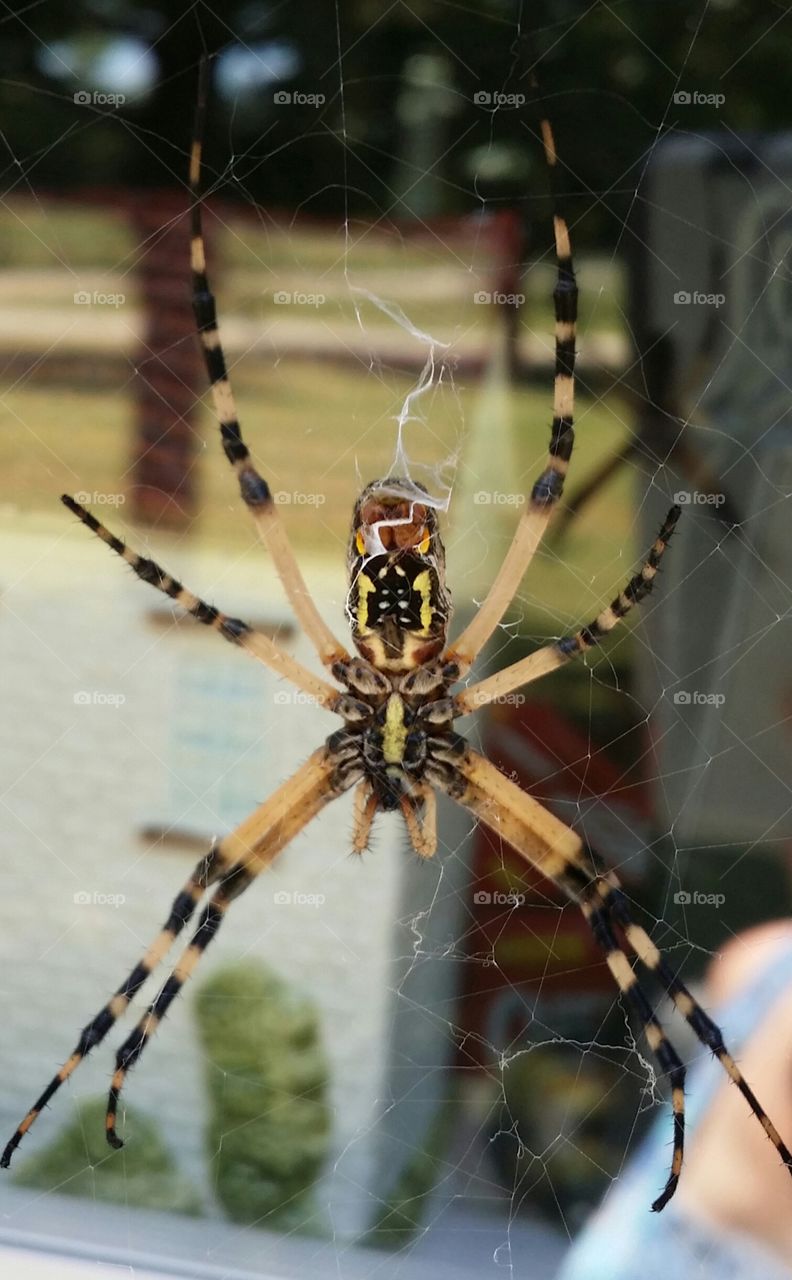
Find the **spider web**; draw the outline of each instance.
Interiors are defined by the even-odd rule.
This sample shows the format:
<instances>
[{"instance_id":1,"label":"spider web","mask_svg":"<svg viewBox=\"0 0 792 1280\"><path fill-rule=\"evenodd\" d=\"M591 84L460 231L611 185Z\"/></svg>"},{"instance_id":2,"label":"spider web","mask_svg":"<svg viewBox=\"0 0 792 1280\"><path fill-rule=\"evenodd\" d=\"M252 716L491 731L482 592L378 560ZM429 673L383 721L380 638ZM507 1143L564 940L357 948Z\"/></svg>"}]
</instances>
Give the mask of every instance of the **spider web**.
<instances>
[{"instance_id":1,"label":"spider web","mask_svg":"<svg viewBox=\"0 0 792 1280\"><path fill-rule=\"evenodd\" d=\"M80 1258L188 1275L551 1276L606 1190L617 1232L629 1240L665 1177L672 1129L666 1088L573 907L450 804L441 804L439 857L420 864L395 820L380 814L367 856L350 857L351 798L324 813L241 901L127 1085L126 1150L111 1156L95 1146L82 1104L105 1094L121 1027L91 1055L24 1143L14 1162L26 1177L2 1185L6 1244ZM567 499L620 452L623 461L569 525L546 540L479 669L493 671L589 621L627 580L677 494L685 513L658 587L636 621L574 667L509 697L466 730L471 740L597 849L621 877L640 917L696 990L723 952L707 1001L756 969L766 937L741 932L789 909L784 860L792 830L789 795L788 294L790 143L758 132L781 118L760 83L780 11L723 42L726 5L701 4L673 43L625 2L531 18L557 137L581 295L576 446ZM148 595L57 508L64 489L224 611L263 626L308 665L316 665L234 494L178 300L185 280L153 304L177 314L165 351L147 346L144 264L177 228L189 147L128 109L148 94L162 32L58 30L36 6L12 20L35 69L4 79L3 412L3 668L12 672L3 724L3 1122L8 1135L85 1023L135 963L199 855L286 778L333 727L318 708ZM554 263L547 184L532 108L513 53L519 15L509 6L396 5L382 13L336 2L318 12L312 43L290 19L239 7L215 67L216 104L207 145L207 236L223 334L246 440L272 488L321 611L344 637L347 520L360 487L381 475L421 484L442 516L457 632L486 593L546 453L552 401ZM141 479L137 395L163 364L187 397L175 428L185 475L147 526L137 520L169 456ZM138 174L146 154L168 152L177 199L149 216L115 198L114 145ZM641 1139L654 1121L668 1126L645 1204L621 1201ZM191 96L201 44L218 45L212 10L198 5L176 19L200 35L177 69ZM672 1041L691 1068L707 1055L653 990ZM83 167L78 199L63 200L59 177ZM754 1120L718 1100L737 1138ZM268 1181L283 1187L281 1208L250 1192ZM762 1068L756 1046L737 1047L747 1075ZM229 1011L228 1045L206 1031ZM211 988L234 964L240 987ZM314 1126L304 1115L322 1081Z\"/></svg>"}]
</instances>

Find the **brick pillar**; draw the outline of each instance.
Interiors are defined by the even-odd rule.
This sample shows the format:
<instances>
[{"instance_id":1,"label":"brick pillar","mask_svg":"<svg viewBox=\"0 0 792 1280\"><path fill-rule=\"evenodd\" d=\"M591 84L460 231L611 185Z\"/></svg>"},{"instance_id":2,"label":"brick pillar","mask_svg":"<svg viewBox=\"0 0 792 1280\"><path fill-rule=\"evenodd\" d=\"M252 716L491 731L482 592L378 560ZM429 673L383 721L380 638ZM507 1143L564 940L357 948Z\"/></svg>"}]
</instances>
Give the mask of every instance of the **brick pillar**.
<instances>
[{"instance_id":1,"label":"brick pillar","mask_svg":"<svg viewBox=\"0 0 792 1280\"><path fill-rule=\"evenodd\" d=\"M195 513L194 463L200 442L195 429L197 402L204 388L204 371L197 342L190 298L189 227L186 192L138 192L131 203L131 216L138 253L136 268L144 314L143 334L136 360L135 397L136 411L133 444L133 473L130 496L132 518L149 523L183 529Z\"/></svg>"}]
</instances>

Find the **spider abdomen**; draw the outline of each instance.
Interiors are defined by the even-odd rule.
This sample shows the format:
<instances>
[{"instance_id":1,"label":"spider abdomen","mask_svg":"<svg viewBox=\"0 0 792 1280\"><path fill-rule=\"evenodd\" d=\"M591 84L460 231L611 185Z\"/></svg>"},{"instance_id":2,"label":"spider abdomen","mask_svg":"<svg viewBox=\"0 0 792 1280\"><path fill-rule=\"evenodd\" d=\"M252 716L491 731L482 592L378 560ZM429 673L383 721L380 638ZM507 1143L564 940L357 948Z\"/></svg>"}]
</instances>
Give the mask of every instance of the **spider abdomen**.
<instances>
[{"instance_id":1,"label":"spider abdomen","mask_svg":"<svg viewBox=\"0 0 792 1280\"><path fill-rule=\"evenodd\" d=\"M347 611L355 644L365 659L383 672L402 673L414 670L435 658L444 648L451 604L445 581L445 555L432 502L427 491L407 478L389 477L366 486L354 510L348 556L349 583Z\"/></svg>"},{"instance_id":2,"label":"spider abdomen","mask_svg":"<svg viewBox=\"0 0 792 1280\"><path fill-rule=\"evenodd\" d=\"M422 665L436 655L443 646L448 616L448 609L436 569L423 558L402 552L397 557L381 555L367 560L354 576L348 603L355 641L363 656L382 670L404 671Z\"/></svg>"}]
</instances>

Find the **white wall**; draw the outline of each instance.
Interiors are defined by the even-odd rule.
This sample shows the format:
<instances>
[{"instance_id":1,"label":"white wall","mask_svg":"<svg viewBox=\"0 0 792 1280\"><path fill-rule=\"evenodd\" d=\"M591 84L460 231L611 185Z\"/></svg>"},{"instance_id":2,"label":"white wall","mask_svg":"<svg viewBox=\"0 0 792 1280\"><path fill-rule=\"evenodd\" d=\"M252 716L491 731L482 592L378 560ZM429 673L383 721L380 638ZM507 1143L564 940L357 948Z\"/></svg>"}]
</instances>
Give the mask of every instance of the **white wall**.
<instances>
[{"instance_id":1,"label":"white wall","mask_svg":"<svg viewBox=\"0 0 792 1280\"><path fill-rule=\"evenodd\" d=\"M154 847L139 834L146 825L171 823L208 838L227 829L282 781L339 722L313 706L282 700L287 688L256 663L189 619L178 628L151 623L163 601L65 513L45 524L13 513L0 513L1 572L0 663L5 678L0 733L2 772L0 939L2 1035L0 1042L0 1123L8 1134L74 1044L79 1030L126 975L167 914L169 903L203 849ZM400 819L381 815L372 851L361 860L350 855L350 796L328 809L237 904L202 963L201 974L249 954L265 962L318 1004L331 1067L332 1157L318 1196L334 1229L344 1235L364 1228L398 1172L399 1156L381 1146L380 1116L393 1125L393 1064L413 1072L414 1084L437 1073L452 1048L442 1021L429 1013L435 998L447 1017L453 973L429 960L457 932L466 872L461 842L467 824L448 817L449 858L427 866L406 851ZM201 1063L188 995L179 1000L128 1083L127 1101L153 1115L182 1170L209 1192L212 1181L202 1148L204 1101ZM154 536L146 549L196 591L231 613L277 625L289 617L264 552L242 558L196 555L170 539ZM91 1056L23 1143L20 1155L42 1147L71 1119L76 1098L105 1092L120 1037L117 1031ZM342 572L307 568L325 616L343 633ZM427 1111L405 1111L403 1159L419 1146ZM322 906L276 905L275 892L324 894ZM428 1013L417 1021L398 1017L406 993ZM300 636L293 650L306 664L317 665ZM124 895L119 905L93 900L94 895ZM418 1037L421 1053L411 1053L410 1037ZM420 936L410 927L421 911ZM422 961L416 987L416 953Z\"/></svg>"}]
</instances>

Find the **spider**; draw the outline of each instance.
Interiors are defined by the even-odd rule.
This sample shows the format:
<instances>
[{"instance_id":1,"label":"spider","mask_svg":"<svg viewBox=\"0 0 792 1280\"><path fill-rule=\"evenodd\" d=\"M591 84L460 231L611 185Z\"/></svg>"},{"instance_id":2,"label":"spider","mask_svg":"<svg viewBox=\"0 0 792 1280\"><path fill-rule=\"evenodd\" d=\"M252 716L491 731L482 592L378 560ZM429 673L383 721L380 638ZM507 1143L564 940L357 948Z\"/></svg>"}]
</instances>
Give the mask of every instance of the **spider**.
<instances>
[{"instance_id":1,"label":"spider","mask_svg":"<svg viewBox=\"0 0 792 1280\"><path fill-rule=\"evenodd\" d=\"M376 813L400 810L414 852L428 859L436 853L436 790L450 796L559 887L583 911L621 993L632 1007L672 1091L673 1153L667 1182L651 1208L661 1210L675 1192L683 1163L685 1070L636 976L630 955L656 978L701 1042L721 1061L792 1174L792 1156L723 1042L721 1034L641 926L634 922L616 873L599 868L581 838L476 751L454 729L455 720L565 665L594 646L649 594L681 510L672 506L644 563L609 606L581 630L550 643L498 673L455 692L505 615L558 505L572 453L577 292L568 227L558 196L556 143L541 95L531 73L553 203L556 280L554 294L556 360L552 427L547 463L533 486L500 570L473 619L454 642L446 642L451 612L438 519L425 489L404 478L389 476L365 487L354 508L348 552L349 587L347 609L357 656L344 649L323 621L306 587L268 486L255 467L241 434L207 275L202 219L202 146L208 87L208 63L202 62L189 174L193 305L225 454L237 476L241 495L273 560L296 617L334 684L303 666L266 635L197 598L155 562L136 553L70 496L62 496L67 507L133 569L137 576L177 602L188 613L309 695L343 722L291 777L231 833L216 841L177 894L162 930L112 997L81 1032L76 1047L16 1129L0 1158L4 1168L44 1107L91 1050L101 1043L166 955L208 893L197 927L166 981L116 1055L106 1111L106 1138L114 1149L124 1145L115 1128L124 1081L216 934L230 906L326 805L354 787L353 851L363 854Z\"/></svg>"}]
</instances>

